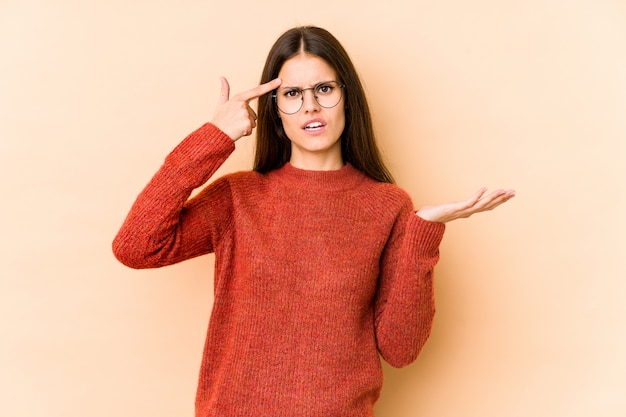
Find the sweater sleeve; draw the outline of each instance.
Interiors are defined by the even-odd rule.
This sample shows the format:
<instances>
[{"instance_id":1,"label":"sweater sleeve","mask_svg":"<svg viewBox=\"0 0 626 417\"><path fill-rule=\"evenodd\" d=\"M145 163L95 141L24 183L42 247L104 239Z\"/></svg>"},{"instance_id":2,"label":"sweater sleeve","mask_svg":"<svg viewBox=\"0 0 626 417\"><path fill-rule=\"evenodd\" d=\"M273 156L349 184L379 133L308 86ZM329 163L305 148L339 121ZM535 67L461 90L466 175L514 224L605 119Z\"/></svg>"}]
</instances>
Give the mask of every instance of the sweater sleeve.
<instances>
[{"instance_id":1,"label":"sweater sleeve","mask_svg":"<svg viewBox=\"0 0 626 417\"><path fill-rule=\"evenodd\" d=\"M232 203L227 181L219 180L212 184L195 198L189 199L192 191L205 183L216 171L234 150L234 143L228 136L212 124L205 124L185 138L165 159L163 164L138 196L113 242L113 253L120 262L132 268L155 268L175 263L214 251L215 240L229 223Z\"/></svg>"},{"instance_id":2,"label":"sweater sleeve","mask_svg":"<svg viewBox=\"0 0 626 417\"><path fill-rule=\"evenodd\" d=\"M412 209L398 218L382 257L379 287L375 301L375 329L378 348L381 355L393 367L402 367L414 362L430 334L435 311L434 300L433 270L439 258L439 245L443 237L445 224L427 221L419 217Z\"/></svg>"}]
</instances>

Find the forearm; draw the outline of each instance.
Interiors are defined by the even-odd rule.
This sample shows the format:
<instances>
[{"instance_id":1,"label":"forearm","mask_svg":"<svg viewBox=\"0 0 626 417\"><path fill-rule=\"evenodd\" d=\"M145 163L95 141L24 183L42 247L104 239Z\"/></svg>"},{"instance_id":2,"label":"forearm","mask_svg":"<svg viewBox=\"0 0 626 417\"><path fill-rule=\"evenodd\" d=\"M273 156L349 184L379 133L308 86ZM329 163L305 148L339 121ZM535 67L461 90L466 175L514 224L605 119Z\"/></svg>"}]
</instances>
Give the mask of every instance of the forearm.
<instances>
[{"instance_id":1,"label":"forearm","mask_svg":"<svg viewBox=\"0 0 626 417\"><path fill-rule=\"evenodd\" d=\"M377 301L376 318L376 333L379 351L385 360L393 366L398 367L407 365L415 360L429 336L435 312L434 296L433 270L439 258L439 245L446 227L440 223L429 222L417 217L408 220L405 235L395 254L390 255L389 262L394 264L387 266L387 276L381 276L381 284Z\"/></svg>"},{"instance_id":2,"label":"forearm","mask_svg":"<svg viewBox=\"0 0 626 417\"><path fill-rule=\"evenodd\" d=\"M234 150L234 145L231 139L213 125L206 124L186 137L165 159L164 163L137 198L113 242L113 251L118 260L128 266L135 268L144 268L157 267L177 262L184 259L199 255L202 249L193 244L193 227L194 217L185 211L185 205L193 190L204 184L216 171Z\"/></svg>"}]
</instances>

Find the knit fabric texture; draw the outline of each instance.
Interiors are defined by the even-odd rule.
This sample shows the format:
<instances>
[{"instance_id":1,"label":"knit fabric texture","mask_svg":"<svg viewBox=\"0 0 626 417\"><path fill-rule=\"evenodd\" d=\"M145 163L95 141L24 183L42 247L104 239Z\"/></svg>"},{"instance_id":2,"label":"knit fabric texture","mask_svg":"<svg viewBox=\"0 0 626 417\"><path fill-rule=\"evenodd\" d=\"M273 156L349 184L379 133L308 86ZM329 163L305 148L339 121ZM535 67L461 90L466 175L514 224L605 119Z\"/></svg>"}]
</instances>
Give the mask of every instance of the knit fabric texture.
<instances>
[{"instance_id":1,"label":"knit fabric texture","mask_svg":"<svg viewBox=\"0 0 626 417\"><path fill-rule=\"evenodd\" d=\"M395 368L414 362L430 333L434 314L433 269L439 258L439 245L445 229L444 224L426 221L416 215L410 197L396 185L377 182L348 164L336 171L311 171L298 169L289 164L266 174L251 171L229 174L212 182L191 199L192 190L204 185L235 149L233 141L213 124L206 124L187 137L167 156L164 163L138 197L114 241L113 252L122 263L133 268L157 268L208 253L215 253L214 302L203 353L196 399L196 417L358 417L373 416L373 408L383 386L380 356Z\"/></svg>"}]
</instances>

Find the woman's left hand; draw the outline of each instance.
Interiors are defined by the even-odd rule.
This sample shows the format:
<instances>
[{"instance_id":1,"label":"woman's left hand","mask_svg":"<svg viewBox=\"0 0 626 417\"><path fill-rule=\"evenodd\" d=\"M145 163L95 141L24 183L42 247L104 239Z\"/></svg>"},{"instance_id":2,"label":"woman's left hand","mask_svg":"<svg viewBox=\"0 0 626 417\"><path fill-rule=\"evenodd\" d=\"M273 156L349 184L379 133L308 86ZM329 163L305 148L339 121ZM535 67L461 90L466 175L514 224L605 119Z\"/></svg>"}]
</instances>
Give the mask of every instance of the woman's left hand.
<instances>
[{"instance_id":1,"label":"woman's left hand","mask_svg":"<svg viewBox=\"0 0 626 417\"><path fill-rule=\"evenodd\" d=\"M497 190L485 195L487 189L483 187L475 193L472 197L465 201L423 207L416 212L417 215L425 220L444 223L461 218L466 218L477 213L492 210L515 196L515 190Z\"/></svg>"}]
</instances>

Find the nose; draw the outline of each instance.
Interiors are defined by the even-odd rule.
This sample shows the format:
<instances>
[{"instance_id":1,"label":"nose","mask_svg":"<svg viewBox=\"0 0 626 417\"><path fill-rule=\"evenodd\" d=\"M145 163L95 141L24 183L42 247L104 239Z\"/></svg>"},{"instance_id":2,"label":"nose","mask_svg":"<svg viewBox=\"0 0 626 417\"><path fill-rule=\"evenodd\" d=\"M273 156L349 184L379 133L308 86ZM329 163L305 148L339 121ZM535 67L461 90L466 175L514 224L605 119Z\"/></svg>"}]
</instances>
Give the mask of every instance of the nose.
<instances>
[{"instance_id":1,"label":"nose","mask_svg":"<svg viewBox=\"0 0 626 417\"><path fill-rule=\"evenodd\" d=\"M302 89L302 96L303 104L302 106L305 112L309 112L318 111L320 107L315 96L315 90L312 88Z\"/></svg>"}]
</instances>

